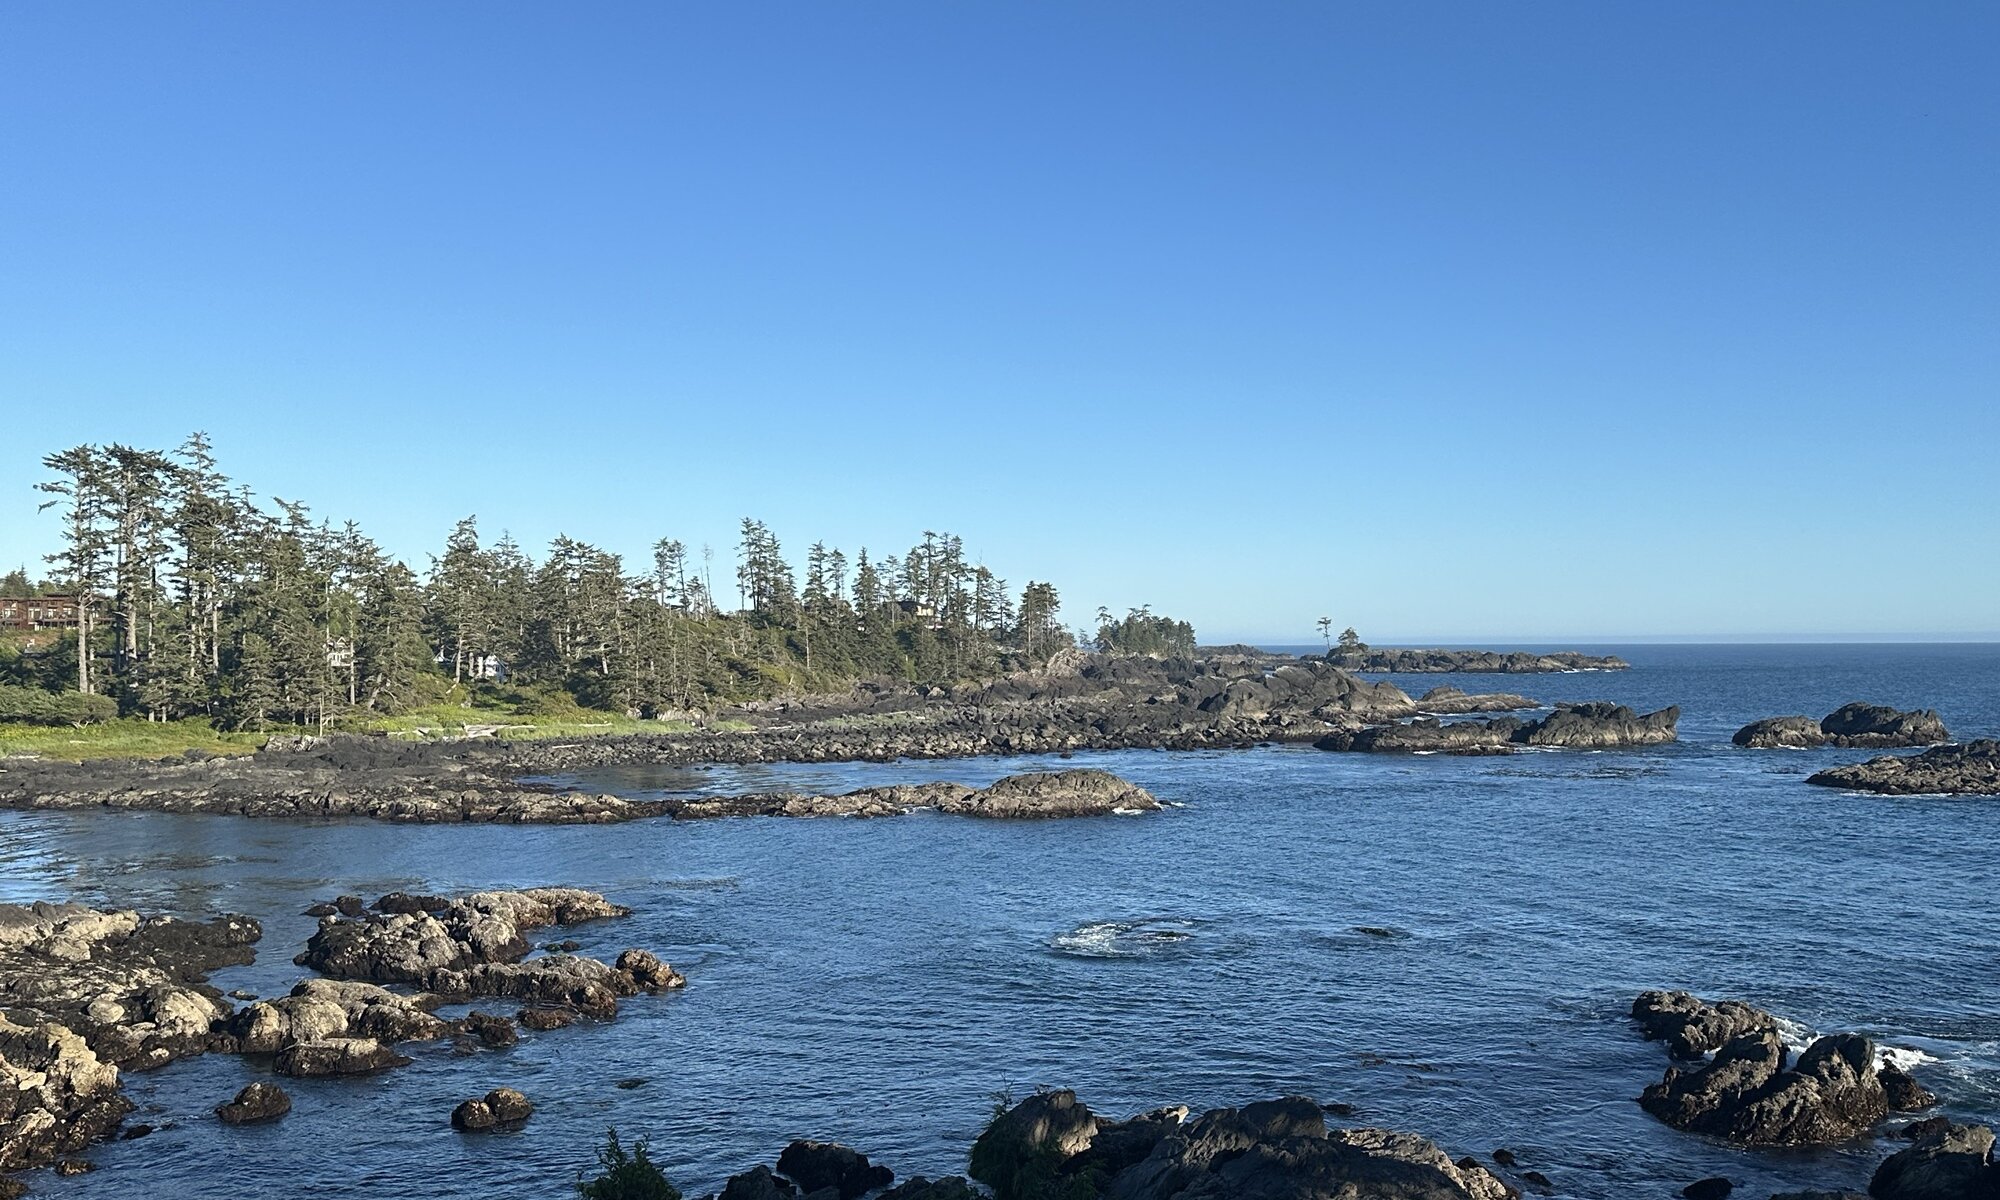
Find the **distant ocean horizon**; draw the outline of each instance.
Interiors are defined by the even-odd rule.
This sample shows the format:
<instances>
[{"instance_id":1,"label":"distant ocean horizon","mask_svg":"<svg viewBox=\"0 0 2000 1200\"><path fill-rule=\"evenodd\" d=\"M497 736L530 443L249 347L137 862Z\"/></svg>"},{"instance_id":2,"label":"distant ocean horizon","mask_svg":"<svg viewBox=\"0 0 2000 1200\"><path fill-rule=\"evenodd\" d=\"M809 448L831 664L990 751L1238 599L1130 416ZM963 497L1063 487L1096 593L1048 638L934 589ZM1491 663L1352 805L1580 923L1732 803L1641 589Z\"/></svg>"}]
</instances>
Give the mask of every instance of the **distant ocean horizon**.
<instances>
[{"instance_id":1,"label":"distant ocean horizon","mask_svg":"<svg viewBox=\"0 0 2000 1200\"><path fill-rule=\"evenodd\" d=\"M1371 647L1387 649L1445 649L1548 652L1567 650L1614 652L1620 646L1931 645L1976 645L2000 642L2000 630L1942 634L1860 633L1758 634L1726 635L1714 634L1597 636L1572 638L1552 637L1409 637L1367 642ZM1328 647L1324 641L1272 638L1203 638L1200 645L1250 645L1272 653L1322 653Z\"/></svg>"}]
</instances>

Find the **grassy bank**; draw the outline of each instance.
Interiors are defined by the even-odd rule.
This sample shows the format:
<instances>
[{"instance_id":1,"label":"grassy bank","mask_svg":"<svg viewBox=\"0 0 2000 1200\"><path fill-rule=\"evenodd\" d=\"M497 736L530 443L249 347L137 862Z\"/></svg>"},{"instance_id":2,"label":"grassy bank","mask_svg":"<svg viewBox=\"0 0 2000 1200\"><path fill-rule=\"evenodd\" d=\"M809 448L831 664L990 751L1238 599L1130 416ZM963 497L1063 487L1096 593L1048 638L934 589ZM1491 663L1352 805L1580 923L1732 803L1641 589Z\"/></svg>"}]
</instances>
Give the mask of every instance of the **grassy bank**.
<instances>
[{"instance_id":1,"label":"grassy bank","mask_svg":"<svg viewBox=\"0 0 2000 1200\"><path fill-rule=\"evenodd\" d=\"M29 755L72 761L105 758L161 758L198 750L216 754L244 754L257 750L272 732L223 732L202 721L150 722L128 718L79 728L0 723L0 756ZM382 734L408 740L452 740L473 736L491 736L514 740L686 732L693 727L685 722L635 720L621 715L583 711L522 715L445 704L343 726L341 732ZM312 729L283 729L281 733L314 733ZM723 722L721 728L735 728L735 723Z\"/></svg>"}]
</instances>

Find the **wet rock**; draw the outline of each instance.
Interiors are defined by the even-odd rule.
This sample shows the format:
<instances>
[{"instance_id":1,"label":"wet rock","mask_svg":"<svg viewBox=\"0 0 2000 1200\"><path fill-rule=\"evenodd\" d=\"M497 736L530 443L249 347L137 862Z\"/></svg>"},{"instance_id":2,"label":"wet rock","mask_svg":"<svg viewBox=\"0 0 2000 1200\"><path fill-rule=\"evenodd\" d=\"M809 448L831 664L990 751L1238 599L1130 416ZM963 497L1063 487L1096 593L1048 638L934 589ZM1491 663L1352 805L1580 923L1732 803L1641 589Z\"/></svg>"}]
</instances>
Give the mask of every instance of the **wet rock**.
<instances>
[{"instance_id":1,"label":"wet rock","mask_svg":"<svg viewBox=\"0 0 2000 1200\"><path fill-rule=\"evenodd\" d=\"M1921 1085L1907 1072L1892 1063L1886 1063L1878 1070L1878 1077L1883 1087L1890 1111L1901 1112L1916 1112L1935 1106L1938 1102L1937 1096Z\"/></svg>"},{"instance_id":2,"label":"wet rock","mask_svg":"<svg viewBox=\"0 0 2000 1200\"><path fill-rule=\"evenodd\" d=\"M243 1125L274 1121L289 1113L292 1106L291 1098L283 1089L275 1084L260 1081L249 1084L240 1091L233 1100L217 1107L216 1114L221 1121L230 1125Z\"/></svg>"},{"instance_id":3,"label":"wet rock","mask_svg":"<svg viewBox=\"0 0 2000 1200\"><path fill-rule=\"evenodd\" d=\"M1380 649L1371 647L1357 650L1334 649L1325 657L1328 662L1344 669L1377 673L1566 673L1578 671L1608 671L1629 669L1629 663L1615 656L1594 656L1574 652L1538 653L1435 649Z\"/></svg>"},{"instance_id":4,"label":"wet rock","mask_svg":"<svg viewBox=\"0 0 2000 1200\"><path fill-rule=\"evenodd\" d=\"M613 964L614 970L627 976L638 989L650 992L682 988L686 981L684 976L650 952L640 949L627 949L620 954Z\"/></svg>"},{"instance_id":5,"label":"wet rock","mask_svg":"<svg viewBox=\"0 0 2000 1200\"><path fill-rule=\"evenodd\" d=\"M519 1039L515 1024L505 1017L484 1013L476 1010L469 1013L459 1024L466 1033L478 1039L481 1044L489 1048L506 1048L516 1045Z\"/></svg>"},{"instance_id":6,"label":"wet rock","mask_svg":"<svg viewBox=\"0 0 2000 1200\"><path fill-rule=\"evenodd\" d=\"M2000 1166L1991 1161L1995 1138L1992 1130L1984 1126L1949 1124L1888 1157L1875 1171L1867 1190L1877 1200L1989 1200L2000 1193Z\"/></svg>"},{"instance_id":7,"label":"wet rock","mask_svg":"<svg viewBox=\"0 0 2000 1200\"><path fill-rule=\"evenodd\" d=\"M58 1161L53 1168L55 1174L62 1177L73 1177L83 1175L95 1170L97 1165L87 1160L71 1158Z\"/></svg>"},{"instance_id":8,"label":"wet rock","mask_svg":"<svg viewBox=\"0 0 2000 1200\"><path fill-rule=\"evenodd\" d=\"M496 1088L480 1098L467 1100L456 1106L450 1116L451 1126L463 1132L481 1132L518 1129L532 1116L535 1107L522 1092L509 1088Z\"/></svg>"},{"instance_id":9,"label":"wet rock","mask_svg":"<svg viewBox=\"0 0 2000 1200\"><path fill-rule=\"evenodd\" d=\"M1525 725L1519 719L1509 717L1491 721L1442 722L1432 719L1422 719L1400 724L1339 731L1329 734L1314 743L1317 749L1339 751L1467 754L1506 753L1513 751L1515 737Z\"/></svg>"},{"instance_id":10,"label":"wet rock","mask_svg":"<svg viewBox=\"0 0 2000 1200\"><path fill-rule=\"evenodd\" d=\"M521 1001L525 1007L553 1009L568 1008L583 1016L606 1021L616 1017L619 998L635 995L641 990L630 976L595 959L568 956L532 959L524 962L482 964L463 971L438 971L430 979L432 990L457 1001L483 997L507 998Z\"/></svg>"},{"instance_id":11,"label":"wet rock","mask_svg":"<svg viewBox=\"0 0 2000 1200\"><path fill-rule=\"evenodd\" d=\"M793 1141L781 1154L777 1162L777 1170L809 1195L827 1189L835 1189L841 1200L853 1200L867 1192L886 1187L893 1181L893 1172L883 1166L871 1164L866 1155L840 1144L814 1141Z\"/></svg>"},{"instance_id":12,"label":"wet rock","mask_svg":"<svg viewBox=\"0 0 2000 1200\"><path fill-rule=\"evenodd\" d=\"M1494 1163L1503 1167L1513 1168L1517 1163L1517 1157L1514 1152L1506 1148L1499 1148L1494 1151L1491 1157Z\"/></svg>"},{"instance_id":13,"label":"wet rock","mask_svg":"<svg viewBox=\"0 0 2000 1200\"><path fill-rule=\"evenodd\" d=\"M991 1122L975 1141L969 1155L969 1175L992 1188L1004 1200L1015 1190L1015 1176L1037 1163L1049 1160L1063 1161L1088 1149L1102 1122L1069 1089L1037 1092L1011 1107Z\"/></svg>"},{"instance_id":14,"label":"wet rock","mask_svg":"<svg viewBox=\"0 0 2000 1200\"><path fill-rule=\"evenodd\" d=\"M1643 746L1675 741L1679 708L1673 707L1641 716L1623 705L1595 702L1559 705L1547 718L1525 722L1510 716L1481 721L1442 722L1425 718L1401 724L1338 729L1313 742L1317 749L1337 751L1388 752L1435 752L1469 754L1505 753L1518 746L1533 746L1595 749Z\"/></svg>"},{"instance_id":15,"label":"wet rock","mask_svg":"<svg viewBox=\"0 0 2000 1200\"><path fill-rule=\"evenodd\" d=\"M1744 1034L1777 1030L1776 1020L1770 1014L1739 1001L1725 1000L1711 1004L1682 991L1646 991L1635 1000L1630 1013L1648 1040L1665 1040L1673 1057L1694 1060Z\"/></svg>"},{"instance_id":16,"label":"wet rock","mask_svg":"<svg viewBox=\"0 0 2000 1200\"><path fill-rule=\"evenodd\" d=\"M452 903L450 898L424 894L414 894L398 891L386 894L378 898L372 907L375 911L388 914L439 913L450 907ZM363 915L357 898L356 911L343 911L342 915L357 917Z\"/></svg>"},{"instance_id":17,"label":"wet rock","mask_svg":"<svg viewBox=\"0 0 2000 1200\"><path fill-rule=\"evenodd\" d=\"M577 1020L579 1014L569 1009L523 1008L517 1012L515 1019L521 1027L535 1031L547 1031L567 1027Z\"/></svg>"},{"instance_id":18,"label":"wet rock","mask_svg":"<svg viewBox=\"0 0 2000 1200\"><path fill-rule=\"evenodd\" d=\"M1958 745L1942 746L1911 756L1881 756L1859 764L1833 768L1809 776L1808 784L1887 794L1951 794L2000 795L2000 740L1982 739Z\"/></svg>"},{"instance_id":19,"label":"wet rock","mask_svg":"<svg viewBox=\"0 0 2000 1200\"><path fill-rule=\"evenodd\" d=\"M1734 1188L1733 1182L1725 1177L1708 1177L1685 1186L1680 1194L1688 1200L1726 1200Z\"/></svg>"},{"instance_id":20,"label":"wet rock","mask_svg":"<svg viewBox=\"0 0 2000 1200\"><path fill-rule=\"evenodd\" d=\"M1918 1141L1947 1129L1954 1123L1947 1117L1941 1115L1910 1122L1891 1135L1904 1141Z\"/></svg>"},{"instance_id":21,"label":"wet rock","mask_svg":"<svg viewBox=\"0 0 2000 1200\"><path fill-rule=\"evenodd\" d=\"M408 1064L411 1060L373 1038L332 1037L317 1040L293 1042L279 1051L274 1060L274 1069L281 1074L299 1078L318 1078L369 1074Z\"/></svg>"},{"instance_id":22,"label":"wet rock","mask_svg":"<svg viewBox=\"0 0 2000 1200\"><path fill-rule=\"evenodd\" d=\"M1676 740L1679 708L1675 706L1642 716L1623 705L1596 702L1560 705L1550 716L1524 727L1516 739L1526 745L1574 748L1615 748L1663 744Z\"/></svg>"},{"instance_id":23,"label":"wet rock","mask_svg":"<svg viewBox=\"0 0 2000 1200\"><path fill-rule=\"evenodd\" d=\"M1781 1146L1834 1144L1858 1135L1883 1118L1888 1110L1886 1097L1876 1076L1874 1044L1857 1034L1818 1038L1788 1070L1787 1053L1775 1031L1744 1033L1721 1047L1707 1065L1686 1070L1670 1066L1663 1081L1644 1090L1641 1107L1668 1125L1746 1145Z\"/></svg>"},{"instance_id":24,"label":"wet rock","mask_svg":"<svg viewBox=\"0 0 2000 1200\"><path fill-rule=\"evenodd\" d=\"M941 806L941 811L958 815L994 818L1038 818L1104 815L1121 812L1158 811L1162 805L1142 788L1101 770L1082 769L1022 774L1002 778L990 787Z\"/></svg>"}]
</instances>

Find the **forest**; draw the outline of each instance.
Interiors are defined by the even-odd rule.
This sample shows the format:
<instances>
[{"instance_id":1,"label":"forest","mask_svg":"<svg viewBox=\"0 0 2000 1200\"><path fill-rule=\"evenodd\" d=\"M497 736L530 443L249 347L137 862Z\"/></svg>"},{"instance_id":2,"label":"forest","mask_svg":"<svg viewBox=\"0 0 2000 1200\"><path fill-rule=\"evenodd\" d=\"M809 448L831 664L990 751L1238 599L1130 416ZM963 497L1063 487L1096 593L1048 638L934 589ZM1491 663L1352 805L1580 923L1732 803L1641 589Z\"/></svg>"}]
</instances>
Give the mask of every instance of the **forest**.
<instances>
[{"instance_id":1,"label":"forest","mask_svg":"<svg viewBox=\"0 0 2000 1200\"><path fill-rule=\"evenodd\" d=\"M762 521L742 520L732 580L715 581L711 553L663 536L637 565L597 545L560 535L537 557L505 535L486 540L473 516L459 521L421 571L387 553L352 522L335 524L288 500L262 500L221 473L209 438L197 432L172 452L87 444L46 456L41 508L60 522L61 540L39 584L17 570L0 585L0 593L74 596L75 620L51 637L0 642L0 719L81 724L115 715L157 721L204 720L223 730L342 726L364 716L500 696L524 712L561 705L642 718L673 718L744 700L839 689L866 678L945 684L1038 665L1080 641L1060 620L1061 600L1052 583L1031 580L1016 596L1000 576L967 558L961 537L928 531L902 555L854 554L817 542L806 548L800 572ZM1194 629L1140 607L1121 617L1099 609L1094 648L1117 653L1192 654Z\"/></svg>"}]
</instances>

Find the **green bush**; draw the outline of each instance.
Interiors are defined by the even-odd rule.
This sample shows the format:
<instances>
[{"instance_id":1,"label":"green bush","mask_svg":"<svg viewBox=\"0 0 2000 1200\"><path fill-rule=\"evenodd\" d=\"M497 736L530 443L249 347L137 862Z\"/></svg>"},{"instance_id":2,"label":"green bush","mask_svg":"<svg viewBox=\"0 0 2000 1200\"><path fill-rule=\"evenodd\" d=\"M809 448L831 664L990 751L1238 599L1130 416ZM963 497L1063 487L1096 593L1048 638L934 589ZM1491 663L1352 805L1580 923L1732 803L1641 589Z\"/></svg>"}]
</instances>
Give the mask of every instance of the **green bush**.
<instances>
[{"instance_id":1,"label":"green bush","mask_svg":"<svg viewBox=\"0 0 2000 1200\"><path fill-rule=\"evenodd\" d=\"M604 1174L593 1180L577 1182L580 1200L681 1200L681 1195L649 1159L645 1140L636 1141L629 1152L621 1144L615 1129L609 1129L605 1147L598 1152L598 1160Z\"/></svg>"},{"instance_id":2,"label":"green bush","mask_svg":"<svg viewBox=\"0 0 2000 1200\"><path fill-rule=\"evenodd\" d=\"M74 692L53 692L38 688L0 684L0 722L8 722L43 725L70 725L79 727L114 719L117 714L117 703L110 697Z\"/></svg>"}]
</instances>

